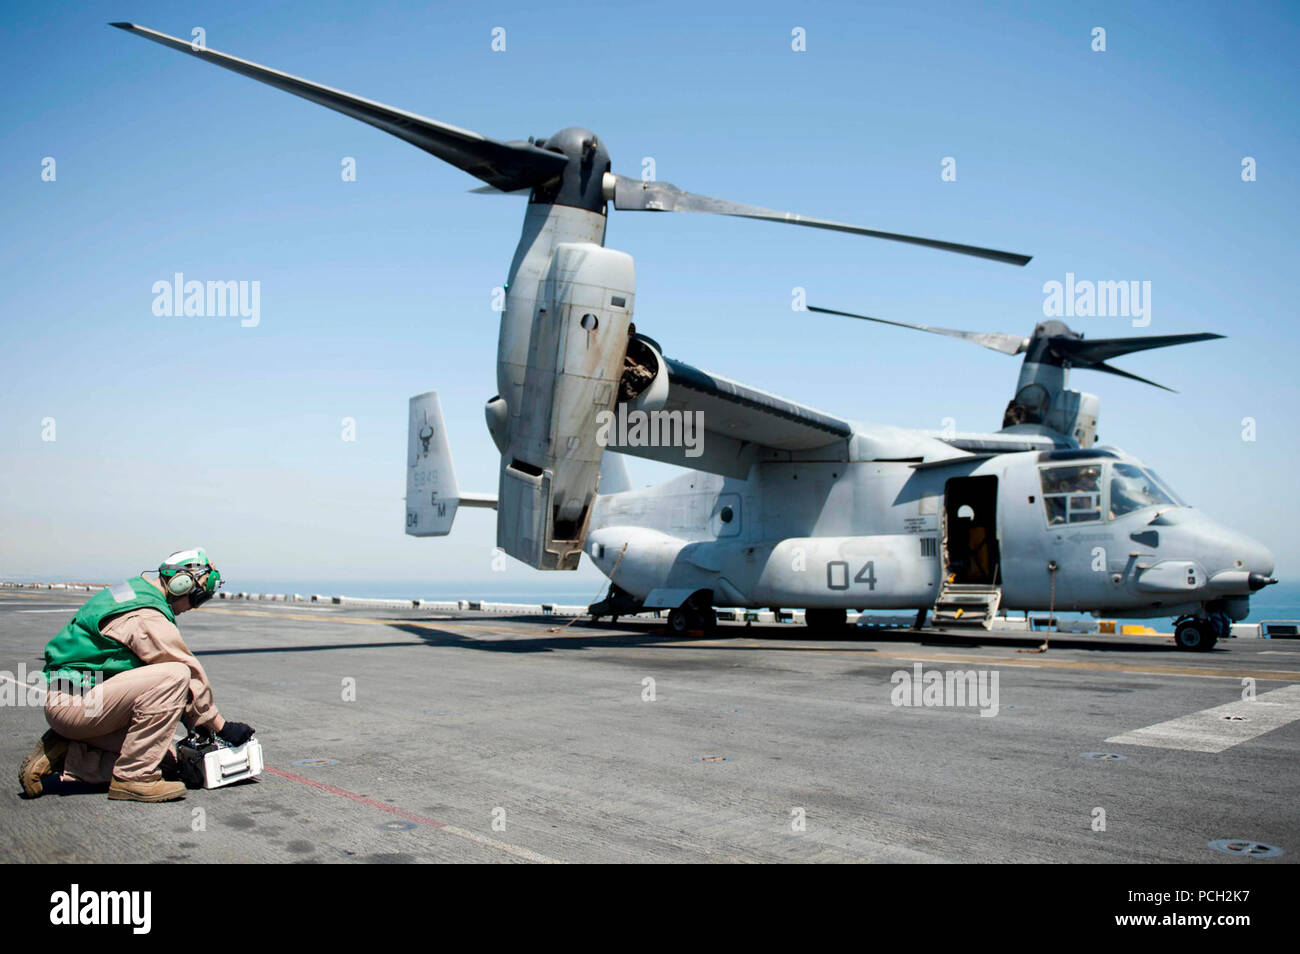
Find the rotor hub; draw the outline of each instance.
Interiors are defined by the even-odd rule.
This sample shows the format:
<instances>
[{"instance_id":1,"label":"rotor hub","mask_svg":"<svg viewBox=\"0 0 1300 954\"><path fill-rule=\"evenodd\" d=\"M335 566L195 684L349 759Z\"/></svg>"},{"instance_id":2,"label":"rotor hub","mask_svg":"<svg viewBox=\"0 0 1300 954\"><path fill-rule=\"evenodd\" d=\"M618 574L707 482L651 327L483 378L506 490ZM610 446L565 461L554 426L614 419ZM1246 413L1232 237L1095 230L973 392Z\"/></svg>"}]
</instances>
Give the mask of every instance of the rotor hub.
<instances>
[{"instance_id":1,"label":"rotor hub","mask_svg":"<svg viewBox=\"0 0 1300 954\"><path fill-rule=\"evenodd\" d=\"M604 187L604 177L611 169L609 153L594 132L582 127L567 127L547 138L535 140L534 146L563 155L568 161L559 177L535 187L530 196L530 203L556 204L580 208L601 214L605 214L607 199Z\"/></svg>"}]
</instances>

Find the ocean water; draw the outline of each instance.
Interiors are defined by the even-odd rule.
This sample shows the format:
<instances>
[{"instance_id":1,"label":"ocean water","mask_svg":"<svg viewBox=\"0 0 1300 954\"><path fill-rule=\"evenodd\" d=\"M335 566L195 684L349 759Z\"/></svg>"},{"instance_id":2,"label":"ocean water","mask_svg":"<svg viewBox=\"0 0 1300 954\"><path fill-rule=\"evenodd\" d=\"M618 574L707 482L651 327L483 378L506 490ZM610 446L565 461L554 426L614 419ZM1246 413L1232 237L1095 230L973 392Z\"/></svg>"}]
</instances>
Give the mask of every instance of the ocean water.
<instances>
[{"instance_id":1,"label":"ocean water","mask_svg":"<svg viewBox=\"0 0 1300 954\"><path fill-rule=\"evenodd\" d=\"M1264 589L1252 595L1250 621L1281 619L1300 619L1300 583L1288 583L1284 581Z\"/></svg>"},{"instance_id":2,"label":"ocean water","mask_svg":"<svg viewBox=\"0 0 1300 954\"><path fill-rule=\"evenodd\" d=\"M531 603L588 604L604 596L608 588L608 581L597 578L580 580L558 579L553 583L543 580L535 582L490 580L465 582L427 581L301 581L239 580L224 588L234 592L340 596L381 599L468 600ZM556 573L557 577L569 575Z\"/></svg>"}]
</instances>

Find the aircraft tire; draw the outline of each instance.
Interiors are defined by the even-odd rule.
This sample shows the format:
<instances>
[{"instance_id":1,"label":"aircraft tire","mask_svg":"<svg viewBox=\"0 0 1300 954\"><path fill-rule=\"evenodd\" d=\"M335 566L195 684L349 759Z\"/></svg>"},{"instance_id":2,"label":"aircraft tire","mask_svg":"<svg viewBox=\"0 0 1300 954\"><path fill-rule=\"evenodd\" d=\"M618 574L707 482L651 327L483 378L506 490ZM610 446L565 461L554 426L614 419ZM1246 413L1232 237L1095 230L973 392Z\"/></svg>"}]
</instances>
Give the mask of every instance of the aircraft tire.
<instances>
[{"instance_id":1,"label":"aircraft tire","mask_svg":"<svg viewBox=\"0 0 1300 954\"><path fill-rule=\"evenodd\" d=\"M702 631L706 633L712 633L717 627L717 615L711 606L701 610L688 602L686 605L670 610L667 620L667 629L674 635L684 635L692 631Z\"/></svg>"},{"instance_id":2,"label":"aircraft tire","mask_svg":"<svg viewBox=\"0 0 1300 954\"><path fill-rule=\"evenodd\" d=\"M1190 651L1207 651L1213 648L1217 641L1217 637L1208 621L1204 621L1192 619L1180 622L1175 629L1175 641L1179 648Z\"/></svg>"},{"instance_id":3,"label":"aircraft tire","mask_svg":"<svg viewBox=\"0 0 1300 954\"><path fill-rule=\"evenodd\" d=\"M843 629L847 624L847 612L842 609L807 609L805 613L805 623L809 629L823 631L837 631Z\"/></svg>"}]
</instances>

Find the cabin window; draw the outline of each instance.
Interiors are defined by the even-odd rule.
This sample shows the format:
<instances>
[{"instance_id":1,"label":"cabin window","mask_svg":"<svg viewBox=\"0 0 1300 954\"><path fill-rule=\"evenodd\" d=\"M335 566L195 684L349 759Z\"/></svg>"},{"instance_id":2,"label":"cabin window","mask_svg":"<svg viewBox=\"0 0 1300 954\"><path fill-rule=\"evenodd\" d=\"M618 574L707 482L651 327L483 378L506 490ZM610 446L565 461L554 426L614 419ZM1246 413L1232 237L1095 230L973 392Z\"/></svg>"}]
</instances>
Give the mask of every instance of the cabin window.
<instances>
[{"instance_id":1,"label":"cabin window","mask_svg":"<svg viewBox=\"0 0 1300 954\"><path fill-rule=\"evenodd\" d=\"M1062 525L1101 521L1101 463L1043 468L1040 473L1042 491L1047 518L1049 525Z\"/></svg>"}]
</instances>

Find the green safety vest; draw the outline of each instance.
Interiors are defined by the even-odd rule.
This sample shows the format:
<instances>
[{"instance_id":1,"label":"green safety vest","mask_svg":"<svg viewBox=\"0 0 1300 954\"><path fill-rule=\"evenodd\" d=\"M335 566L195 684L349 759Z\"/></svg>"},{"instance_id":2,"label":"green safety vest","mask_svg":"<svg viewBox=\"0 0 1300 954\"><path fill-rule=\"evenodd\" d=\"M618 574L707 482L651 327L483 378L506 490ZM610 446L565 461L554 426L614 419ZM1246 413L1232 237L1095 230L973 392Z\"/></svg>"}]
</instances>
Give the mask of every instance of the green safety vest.
<instances>
[{"instance_id":1,"label":"green safety vest","mask_svg":"<svg viewBox=\"0 0 1300 954\"><path fill-rule=\"evenodd\" d=\"M143 608L155 609L164 615L169 622L175 623L174 613L158 589L140 576L104 589L92 596L78 611L72 619L45 647L45 664L42 673L46 681L65 680L78 687L83 687L83 674L101 673L100 680L146 664L123 644L101 633L100 628L104 621L127 612ZM93 677L85 684L94 685Z\"/></svg>"}]
</instances>

